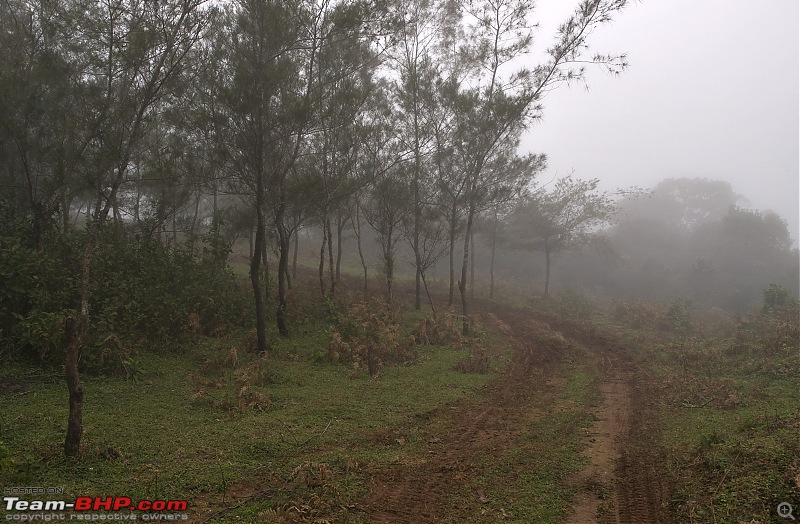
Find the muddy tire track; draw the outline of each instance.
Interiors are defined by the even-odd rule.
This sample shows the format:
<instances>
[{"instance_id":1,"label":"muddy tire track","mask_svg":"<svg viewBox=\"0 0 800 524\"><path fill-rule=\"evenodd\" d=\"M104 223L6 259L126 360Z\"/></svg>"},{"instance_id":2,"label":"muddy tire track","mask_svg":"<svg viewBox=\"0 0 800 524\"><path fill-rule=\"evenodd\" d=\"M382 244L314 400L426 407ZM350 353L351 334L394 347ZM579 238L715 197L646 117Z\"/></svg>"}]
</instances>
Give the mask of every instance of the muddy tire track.
<instances>
[{"instance_id":1,"label":"muddy tire track","mask_svg":"<svg viewBox=\"0 0 800 524\"><path fill-rule=\"evenodd\" d=\"M605 336L570 322L560 327L562 333L580 342L595 359L600 373L600 388L603 398L601 405L593 412L595 422L590 429L585 453L590 462L577 476L573 484L578 490L573 502L573 512L567 524L599 523L604 524L669 524L673 522L669 513L670 487L663 471L664 460L658 442L659 428L651 391L640 381L643 374L631 357L629 350Z\"/></svg>"},{"instance_id":2,"label":"muddy tire track","mask_svg":"<svg viewBox=\"0 0 800 524\"><path fill-rule=\"evenodd\" d=\"M421 463L400 464L375 473L372 478L371 494L358 506L368 514L370 523L416 523L433 522L447 510L443 506L449 499L448 494L456 492L478 474L476 463L483 456L513 448L515 441L526 430L524 421L539 415L528 411L536 389L546 387L547 369L561 357L554 352L525 343L525 329L532 329L524 315L504 315L502 319L493 314L487 314L484 321L494 324L507 334L517 345L511 364L503 375L485 387L482 401L477 405L473 402L458 402L448 407L446 415L457 424L443 436L428 451L428 459Z\"/></svg>"},{"instance_id":3,"label":"muddy tire track","mask_svg":"<svg viewBox=\"0 0 800 524\"><path fill-rule=\"evenodd\" d=\"M456 424L426 451L428 456L418 461L386 467L372 473L370 493L358 506L368 514L370 523L434 523L442 514L453 514L442 505L479 473L475 462L478 457L511 449L525 430L525 422L539 416L531 402L532 395L542 395L562 355L558 349L530 343L544 330L585 347L587 358L595 358L600 374L598 385L604 399L593 412L594 422L587 433L584 453L589 464L570 480L576 492L567 524L667 524L671 522L668 509L669 493L667 484L660 475L662 459L656 451L658 430L648 390L638 382L638 373L626 349L590 328L546 316L493 305L492 309L484 308L484 321L497 326L516 344L514 357L506 372L485 388L480 403L458 402L431 416L448 416Z\"/></svg>"}]
</instances>

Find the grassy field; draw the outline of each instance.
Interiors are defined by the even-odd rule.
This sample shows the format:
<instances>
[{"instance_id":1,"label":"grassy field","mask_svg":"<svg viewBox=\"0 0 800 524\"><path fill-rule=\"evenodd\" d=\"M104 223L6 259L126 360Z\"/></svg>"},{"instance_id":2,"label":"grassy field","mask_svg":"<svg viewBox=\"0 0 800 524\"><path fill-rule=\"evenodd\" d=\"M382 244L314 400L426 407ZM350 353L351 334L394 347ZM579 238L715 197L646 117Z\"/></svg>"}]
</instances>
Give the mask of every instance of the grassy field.
<instances>
[{"instance_id":1,"label":"grassy field","mask_svg":"<svg viewBox=\"0 0 800 524\"><path fill-rule=\"evenodd\" d=\"M483 322L470 339L458 335L457 317L441 312L438 321L402 306L390 316L374 302L364 304L350 298L334 309L319 300L295 298L291 339L271 335L272 349L266 358L250 352L253 334L247 330L187 342L179 351L137 354L128 377L84 376L86 397L82 456L76 461L61 455L67 416L66 389L58 370L43 370L28 363L4 362L0 376L0 485L64 487L64 497L124 495L135 499L187 499L196 521L231 522L370 522L359 505L376 473L423 461L440 436L457 430L458 421L447 415L452 406L477 406L511 361L514 341L490 322ZM572 296L548 306L555 318L575 318L625 345L642 370L658 407L660 440L668 460L666 475L674 487L671 511L677 522L769 522L779 501L800 503L800 359L793 332L776 340L768 318L726 324L714 333L710 319L690 318L691 326L662 310L661 325L655 315L603 314ZM592 423L591 410L601 401L599 372L589 346L565 346L531 401L530 417L515 422L513 445L490 455L473 457L461 488L447 495L441 522L563 522L573 495L568 479L585 464L583 434ZM361 354L369 344L384 347L379 375L371 378Z\"/></svg>"}]
</instances>

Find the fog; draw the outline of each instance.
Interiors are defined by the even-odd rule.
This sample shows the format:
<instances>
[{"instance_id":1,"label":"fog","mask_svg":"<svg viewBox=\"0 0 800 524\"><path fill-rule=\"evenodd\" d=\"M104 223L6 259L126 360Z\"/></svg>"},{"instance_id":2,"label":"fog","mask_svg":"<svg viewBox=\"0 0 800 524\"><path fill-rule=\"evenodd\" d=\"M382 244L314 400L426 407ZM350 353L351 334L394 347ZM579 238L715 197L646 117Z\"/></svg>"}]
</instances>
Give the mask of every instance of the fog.
<instances>
[{"instance_id":1,"label":"fog","mask_svg":"<svg viewBox=\"0 0 800 524\"><path fill-rule=\"evenodd\" d=\"M778 0L768 2L671 0L667 2L632 3L612 24L597 31L591 42L593 52L627 53L631 67L617 78L596 69L587 71L588 90L582 84L556 90L547 95L543 120L532 128L523 141L523 149L548 154L548 169L539 179L546 180L574 171L580 178L600 178L605 189L626 186L654 187L663 178L697 177L726 181L747 200L746 207L774 211L787 220L795 246L798 238L798 163L800 138L798 134L798 1ZM554 3L541 2L539 12L543 19L539 35L543 45L566 12Z\"/></svg>"}]
</instances>

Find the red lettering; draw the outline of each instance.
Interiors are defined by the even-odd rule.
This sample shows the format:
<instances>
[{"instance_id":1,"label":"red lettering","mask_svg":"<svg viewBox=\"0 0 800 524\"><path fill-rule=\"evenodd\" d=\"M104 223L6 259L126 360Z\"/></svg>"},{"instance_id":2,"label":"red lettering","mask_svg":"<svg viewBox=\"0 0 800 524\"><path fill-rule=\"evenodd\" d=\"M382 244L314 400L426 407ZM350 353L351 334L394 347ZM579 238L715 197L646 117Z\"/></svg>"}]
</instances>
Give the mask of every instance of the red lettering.
<instances>
[{"instance_id":1,"label":"red lettering","mask_svg":"<svg viewBox=\"0 0 800 524\"><path fill-rule=\"evenodd\" d=\"M114 499L113 497L109 497L105 499L99 497L95 497L93 507L94 510L99 510L101 509L109 511L113 507Z\"/></svg>"},{"instance_id":2,"label":"red lettering","mask_svg":"<svg viewBox=\"0 0 800 524\"><path fill-rule=\"evenodd\" d=\"M86 511L91 510L92 506L92 498L88 497L77 497L74 507L74 511Z\"/></svg>"},{"instance_id":3,"label":"red lettering","mask_svg":"<svg viewBox=\"0 0 800 524\"><path fill-rule=\"evenodd\" d=\"M169 501L167 505L167 509L171 511L186 511L188 506L187 500L179 500L177 501Z\"/></svg>"},{"instance_id":4,"label":"red lettering","mask_svg":"<svg viewBox=\"0 0 800 524\"><path fill-rule=\"evenodd\" d=\"M113 508L115 511L120 509L127 508L131 505L131 499L127 497L117 497L114 502Z\"/></svg>"},{"instance_id":5,"label":"red lettering","mask_svg":"<svg viewBox=\"0 0 800 524\"><path fill-rule=\"evenodd\" d=\"M151 509L155 511L163 511L166 507L166 502L162 500L157 500L152 503L152 507Z\"/></svg>"}]
</instances>

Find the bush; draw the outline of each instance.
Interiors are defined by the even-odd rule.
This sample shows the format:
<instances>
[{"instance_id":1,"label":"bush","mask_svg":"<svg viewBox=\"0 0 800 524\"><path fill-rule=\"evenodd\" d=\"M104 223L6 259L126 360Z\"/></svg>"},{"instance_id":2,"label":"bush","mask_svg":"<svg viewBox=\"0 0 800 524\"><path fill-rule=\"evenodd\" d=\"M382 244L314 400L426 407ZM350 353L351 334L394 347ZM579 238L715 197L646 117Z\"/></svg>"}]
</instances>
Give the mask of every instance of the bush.
<instances>
[{"instance_id":1,"label":"bush","mask_svg":"<svg viewBox=\"0 0 800 524\"><path fill-rule=\"evenodd\" d=\"M566 291L554 294L551 299L551 306L561 317L582 320L588 320L594 313L596 308L592 300L580 291L572 290Z\"/></svg>"},{"instance_id":2,"label":"bush","mask_svg":"<svg viewBox=\"0 0 800 524\"><path fill-rule=\"evenodd\" d=\"M372 368L383 363L411 363L417 360L416 340L413 335L405 334L389 306L379 299L357 301L345 306L337 306L332 317L334 323L331 336L331 341L326 349L327 357L334 361L351 361L356 368L365 367Z\"/></svg>"},{"instance_id":3,"label":"bush","mask_svg":"<svg viewBox=\"0 0 800 524\"><path fill-rule=\"evenodd\" d=\"M136 349L153 348L158 350L182 344L187 339L199 334L214 335L222 333L227 326L240 325L249 317L250 299L228 265L222 262L219 244L207 250L202 258L194 257L188 248L166 246L161 242L125 225L108 223L102 230L92 259L90 289L90 330L83 353L82 364L89 369L130 373L133 353ZM60 234L51 231L36 249L27 243L24 227L18 231L0 228L0 337L2 353L33 358L46 363L60 364L63 358L64 338L64 319L79 310L81 266L87 235L83 230ZM211 234L206 241L220 243Z\"/></svg>"}]
</instances>

